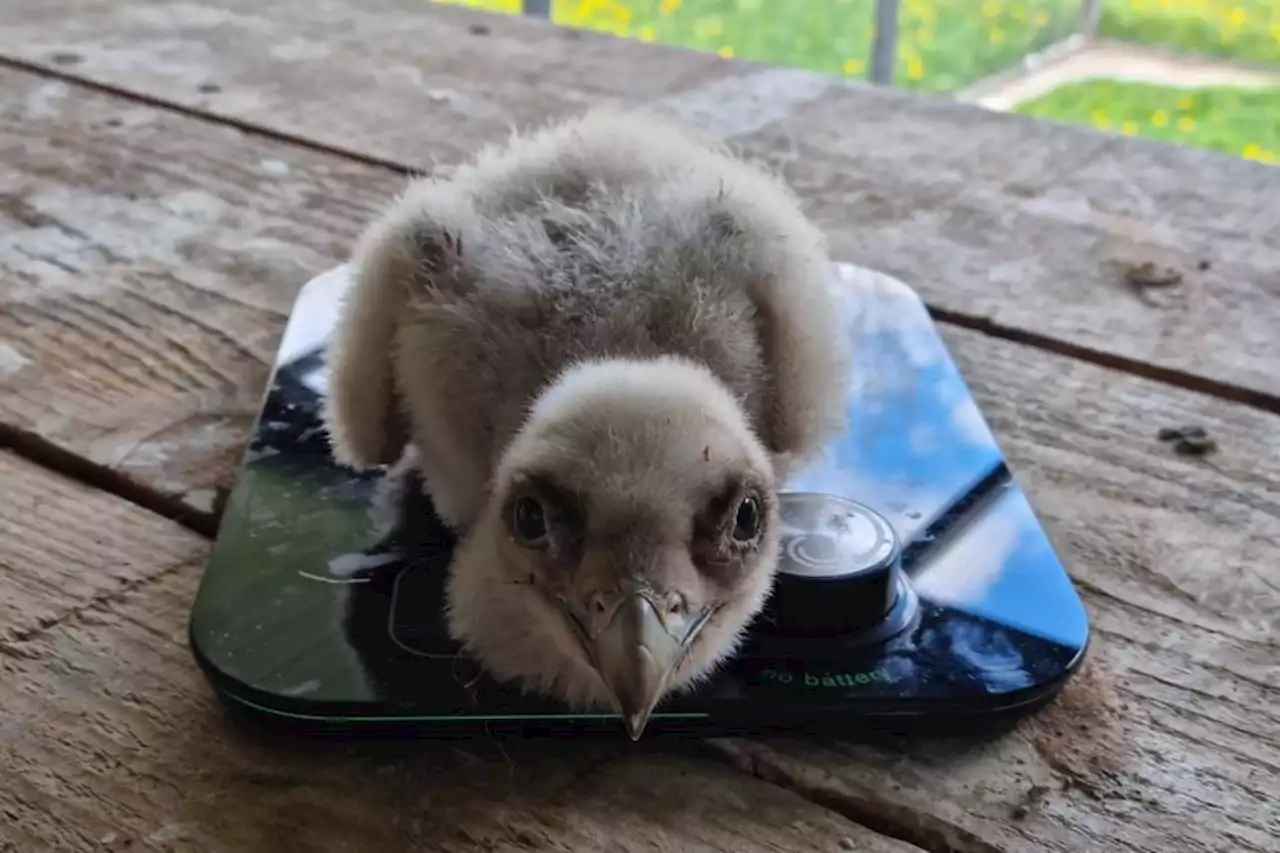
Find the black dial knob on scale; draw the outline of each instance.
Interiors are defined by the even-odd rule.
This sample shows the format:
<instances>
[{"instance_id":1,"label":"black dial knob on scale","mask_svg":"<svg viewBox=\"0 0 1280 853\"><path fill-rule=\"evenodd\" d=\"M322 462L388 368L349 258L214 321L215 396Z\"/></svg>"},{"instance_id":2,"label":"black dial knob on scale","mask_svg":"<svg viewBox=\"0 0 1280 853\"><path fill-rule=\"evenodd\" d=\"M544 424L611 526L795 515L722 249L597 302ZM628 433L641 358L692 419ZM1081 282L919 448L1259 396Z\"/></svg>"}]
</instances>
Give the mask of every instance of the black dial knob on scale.
<instances>
[{"instance_id":1,"label":"black dial knob on scale","mask_svg":"<svg viewBox=\"0 0 1280 853\"><path fill-rule=\"evenodd\" d=\"M781 550L774 590L761 621L761 627L770 633L792 637L833 637L892 633L904 597L910 594L899 571L901 550L897 536L886 518L863 504L829 495L810 493L785 493L780 496Z\"/></svg>"}]
</instances>

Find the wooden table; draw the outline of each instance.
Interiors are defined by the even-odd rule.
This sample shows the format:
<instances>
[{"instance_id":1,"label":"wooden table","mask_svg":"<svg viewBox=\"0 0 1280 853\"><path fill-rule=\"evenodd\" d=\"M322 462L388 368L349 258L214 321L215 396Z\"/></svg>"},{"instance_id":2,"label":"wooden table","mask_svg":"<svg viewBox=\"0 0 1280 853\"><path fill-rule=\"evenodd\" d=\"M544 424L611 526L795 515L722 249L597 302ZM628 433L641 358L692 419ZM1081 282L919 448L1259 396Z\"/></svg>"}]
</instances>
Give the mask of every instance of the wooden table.
<instances>
[{"instance_id":1,"label":"wooden table","mask_svg":"<svg viewBox=\"0 0 1280 853\"><path fill-rule=\"evenodd\" d=\"M1280 851L1280 169L789 72L405 0L8 0L0 27L0 850L227 851L559 850L782 851ZM355 234L411 171L445 167L508 130L605 101L656 105L728 134L737 146L779 167L832 238L837 256L900 276L929 299L949 344L1087 601L1096 637L1087 669L1052 706L1000 739L880 746L727 740L682 754L626 745L296 745L228 725L186 650L186 617L217 520L217 497L234 473L293 295L310 276L345 258ZM1221 448L1208 457L1179 456L1155 437L1161 426L1203 424ZM1170 287L1135 287L1125 273L1146 262L1181 273Z\"/></svg>"}]
</instances>

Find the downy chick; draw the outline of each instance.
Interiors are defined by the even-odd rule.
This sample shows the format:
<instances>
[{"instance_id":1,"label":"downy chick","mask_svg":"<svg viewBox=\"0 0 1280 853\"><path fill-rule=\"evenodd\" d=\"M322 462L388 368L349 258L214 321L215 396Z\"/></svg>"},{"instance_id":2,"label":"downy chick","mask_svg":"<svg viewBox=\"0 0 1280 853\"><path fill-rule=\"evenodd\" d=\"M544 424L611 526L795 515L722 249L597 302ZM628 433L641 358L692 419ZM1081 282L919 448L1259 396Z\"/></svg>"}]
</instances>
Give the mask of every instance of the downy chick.
<instances>
[{"instance_id":1,"label":"downy chick","mask_svg":"<svg viewBox=\"0 0 1280 853\"><path fill-rule=\"evenodd\" d=\"M483 150L446 178L420 178L370 226L355 249L356 281L332 343L326 416L337 461L353 467L416 466L439 514L461 537L446 581L449 632L493 675L581 709L613 707L635 740L664 695L696 685L730 655L771 591L778 550L777 490L781 482L844 426L843 400L848 364L832 297L825 241L783 183L710 142L652 115L601 109Z\"/></svg>"}]
</instances>

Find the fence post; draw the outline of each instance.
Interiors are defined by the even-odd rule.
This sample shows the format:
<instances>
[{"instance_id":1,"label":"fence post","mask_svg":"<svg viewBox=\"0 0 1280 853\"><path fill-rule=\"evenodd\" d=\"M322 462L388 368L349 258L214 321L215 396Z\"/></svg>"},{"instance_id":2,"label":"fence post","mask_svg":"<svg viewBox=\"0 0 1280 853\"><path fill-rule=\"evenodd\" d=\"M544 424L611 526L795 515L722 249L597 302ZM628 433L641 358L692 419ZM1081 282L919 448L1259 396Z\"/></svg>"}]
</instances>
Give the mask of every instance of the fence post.
<instances>
[{"instance_id":1,"label":"fence post","mask_svg":"<svg viewBox=\"0 0 1280 853\"><path fill-rule=\"evenodd\" d=\"M547 19L551 18L551 4L552 0L522 0L522 13L525 15Z\"/></svg>"},{"instance_id":2,"label":"fence post","mask_svg":"<svg viewBox=\"0 0 1280 853\"><path fill-rule=\"evenodd\" d=\"M871 81L877 84L892 85L896 63L896 50L898 39L898 19L900 0L877 0L875 14L875 26L871 48L872 52Z\"/></svg>"},{"instance_id":3,"label":"fence post","mask_svg":"<svg viewBox=\"0 0 1280 853\"><path fill-rule=\"evenodd\" d=\"M1082 0L1078 31L1087 37L1093 37L1097 31L1101 14L1101 5L1100 0Z\"/></svg>"}]
</instances>

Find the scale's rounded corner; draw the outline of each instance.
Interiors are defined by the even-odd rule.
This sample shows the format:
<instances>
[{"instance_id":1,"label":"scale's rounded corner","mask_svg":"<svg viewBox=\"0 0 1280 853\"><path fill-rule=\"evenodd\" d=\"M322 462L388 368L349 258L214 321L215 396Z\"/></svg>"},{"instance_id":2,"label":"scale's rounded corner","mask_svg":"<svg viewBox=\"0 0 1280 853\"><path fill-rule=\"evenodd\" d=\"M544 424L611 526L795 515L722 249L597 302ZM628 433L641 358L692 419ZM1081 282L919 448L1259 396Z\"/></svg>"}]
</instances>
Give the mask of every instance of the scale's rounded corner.
<instances>
[{"instance_id":1,"label":"scale's rounded corner","mask_svg":"<svg viewBox=\"0 0 1280 853\"><path fill-rule=\"evenodd\" d=\"M343 301L346 293L353 285L356 273L353 262L341 262L317 273L308 279L297 291L290 309L290 323L296 315L309 325L322 317L331 325L333 321L333 315Z\"/></svg>"},{"instance_id":2,"label":"scale's rounded corner","mask_svg":"<svg viewBox=\"0 0 1280 853\"><path fill-rule=\"evenodd\" d=\"M230 698L227 687L235 682L235 678L220 666L206 648L207 633L199 627L203 582L196 593L187 621L187 646L190 654L214 691L220 699Z\"/></svg>"},{"instance_id":3,"label":"scale's rounded corner","mask_svg":"<svg viewBox=\"0 0 1280 853\"><path fill-rule=\"evenodd\" d=\"M201 668L217 683L235 681L234 677L225 671L216 661L217 656L209 647L212 640L211 633L206 626L208 622L209 591L210 581L209 570L213 564L213 559L208 559L203 568L203 573L190 606L186 625L187 641L189 650Z\"/></svg>"},{"instance_id":4,"label":"scale's rounded corner","mask_svg":"<svg viewBox=\"0 0 1280 853\"><path fill-rule=\"evenodd\" d=\"M199 597L197 592L197 603L187 624L187 639L189 652L197 667L204 676L215 701L235 721L251 722L256 725L290 719L292 710L287 704L287 697L253 689L223 667L206 646L209 639L206 632L199 630L197 612Z\"/></svg>"},{"instance_id":5,"label":"scale's rounded corner","mask_svg":"<svg viewBox=\"0 0 1280 853\"><path fill-rule=\"evenodd\" d=\"M924 298L914 286L899 278L874 268L847 262L834 262L832 266L834 280L840 290L846 292L851 288L858 291L882 298L897 299L912 302L922 307L926 304Z\"/></svg>"},{"instance_id":6,"label":"scale's rounded corner","mask_svg":"<svg viewBox=\"0 0 1280 853\"><path fill-rule=\"evenodd\" d=\"M1080 638L1077 644L1077 650L1075 655L1064 668L1065 680L1075 676L1085 663L1090 653L1094 637L1094 626L1088 609L1078 587L1068 573L1068 583L1080 612L1081 624Z\"/></svg>"},{"instance_id":7,"label":"scale's rounded corner","mask_svg":"<svg viewBox=\"0 0 1280 853\"><path fill-rule=\"evenodd\" d=\"M315 292L321 290L327 291L331 288L344 291L350 284L354 277L354 266L352 262L342 262L323 270L309 278L299 289L294 300L295 305L314 297Z\"/></svg>"}]
</instances>

